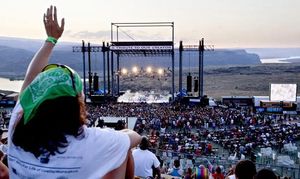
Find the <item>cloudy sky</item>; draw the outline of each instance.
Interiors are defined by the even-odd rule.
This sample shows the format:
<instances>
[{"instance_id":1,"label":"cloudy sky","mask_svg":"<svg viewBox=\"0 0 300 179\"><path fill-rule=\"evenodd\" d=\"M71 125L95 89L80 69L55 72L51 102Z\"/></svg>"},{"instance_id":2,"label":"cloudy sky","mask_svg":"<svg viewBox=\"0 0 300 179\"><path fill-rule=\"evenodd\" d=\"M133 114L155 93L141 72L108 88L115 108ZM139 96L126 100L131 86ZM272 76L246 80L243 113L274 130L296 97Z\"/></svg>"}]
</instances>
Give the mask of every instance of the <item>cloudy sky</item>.
<instances>
[{"instance_id":1,"label":"cloudy sky","mask_svg":"<svg viewBox=\"0 0 300 179\"><path fill-rule=\"evenodd\" d=\"M79 42L83 40L99 43L110 40L110 26L112 22L156 22L160 21L174 22L175 26L175 40L178 45L178 40L183 40L184 44L197 44L199 39L204 38L208 44L213 44L217 47L224 48L241 47L300 47L300 18L299 14L300 6L300 0L146 0L76 0L1 0L0 3L0 36L4 36L39 39L45 39L45 34L42 22L42 17L47 7L52 4L57 6L59 18L64 17L66 21L65 31L61 40L66 41ZM164 28L120 28L120 38L131 38L137 40L154 40L158 39L167 40L170 36L171 29L166 27Z\"/></svg>"}]
</instances>

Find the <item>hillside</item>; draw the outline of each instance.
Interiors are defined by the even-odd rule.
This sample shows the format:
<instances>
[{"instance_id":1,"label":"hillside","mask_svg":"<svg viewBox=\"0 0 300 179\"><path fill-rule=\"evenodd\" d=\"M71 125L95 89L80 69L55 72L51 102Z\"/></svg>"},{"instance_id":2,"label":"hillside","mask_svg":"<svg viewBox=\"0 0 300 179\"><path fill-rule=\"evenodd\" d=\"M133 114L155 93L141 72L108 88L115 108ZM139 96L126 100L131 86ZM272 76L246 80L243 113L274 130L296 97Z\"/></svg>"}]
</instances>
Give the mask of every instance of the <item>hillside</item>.
<instances>
[{"instance_id":1,"label":"hillside","mask_svg":"<svg viewBox=\"0 0 300 179\"><path fill-rule=\"evenodd\" d=\"M0 76L4 77L19 76L24 76L26 68L28 65L34 54L32 52L22 49L13 48L4 46L0 46Z\"/></svg>"},{"instance_id":2,"label":"hillside","mask_svg":"<svg viewBox=\"0 0 300 179\"><path fill-rule=\"evenodd\" d=\"M19 48L15 48L4 46L0 46L0 77L17 77L19 78L24 76L27 67L35 52ZM206 52L204 56L204 65L209 66L240 65L251 65L260 64L260 60L257 54L250 54L243 50L216 50L211 52ZM131 68L136 65L145 68L149 65L155 67L159 67L166 68L171 67L171 56L157 57L145 57L140 56L136 57L120 57L120 68ZM73 68L80 73L82 72L82 53L72 53L72 46L65 46L63 50L59 48L55 49L50 59L50 63L60 63L68 65ZM183 55L183 67L188 68L198 67L198 62L199 56L197 52L185 52ZM98 72L102 71L103 66L102 53L91 53L91 64L93 72ZM175 68L178 68L179 60L178 53L178 49L175 52ZM88 58L86 53L86 63Z\"/></svg>"},{"instance_id":3,"label":"hillside","mask_svg":"<svg viewBox=\"0 0 300 179\"><path fill-rule=\"evenodd\" d=\"M298 84L298 88L297 92L300 96L300 64L264 64L256 65L238 66L216 67L206 67L204 70L204 94L218 99L222 96L269 96L269 85L272 83L294 83ZM134 91L171 91L171 73L169 73L162 77L154 76L121 76L120 81L120 90L123 91L129 90ZM184 68L183 73L183 88L186 89L186 76L190 71L193 77L198 77L197 68ZM178 71L175 71L175 90L178 91L178 82L179 80ZM100 88L103 88L102 78L100 78Z\"/></svg>"},{"instance_id":4,"label":"hillside","mask_svg":"<svg viewBox=\"0 0 300 179\"><path fill-rule=\"evenodd\" d=\"M300 96L300 64L262 64L260 65L239 66L227 67L209 67L204 69L204 94L215 98L219 98L222 96L269 96L269 85L272 83L294 83L298 84L298 88L297 92ZM171 75L162 78L136 77L122 77L120 80L120 90L126 90L130 89L133 91L144 90L149 91L154 90L162 90L171 91ZM194 69L184 69L183 80L183 88L186 89L186 77L189 71L191 73L193 78L198 76L197 69L193 68ZM178 74L176 71L175 82L175 89L178 90L178 81L179 79Z\"/></svg>"}]
</instances>

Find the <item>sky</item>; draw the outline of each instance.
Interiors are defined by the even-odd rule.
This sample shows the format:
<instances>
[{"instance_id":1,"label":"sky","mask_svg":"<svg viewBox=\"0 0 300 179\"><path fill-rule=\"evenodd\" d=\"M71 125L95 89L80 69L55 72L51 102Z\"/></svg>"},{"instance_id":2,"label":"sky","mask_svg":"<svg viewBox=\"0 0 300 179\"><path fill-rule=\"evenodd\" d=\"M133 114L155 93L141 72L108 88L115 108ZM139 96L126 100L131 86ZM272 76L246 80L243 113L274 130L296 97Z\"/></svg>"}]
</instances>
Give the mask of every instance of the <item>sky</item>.
<instances>
[{"instance_id":1,"label":"sky","mask_svg":"<svg viewBox=\"0 0 300 179\"><path fill-rule=\"evenodd\" d=\"M45 39L46 35L44 30L42 18L43 14L50 5L57 5L58 13L58 18L64 17L66 22L64 34L60 40L70 42L80 42L83 40L100 44L104 41L110 41L110 37L111 23L132 22L174 22L175 38L176 45L181 40L186 44L197 44L201 38L205 38L205 43L209 45L215 45L216 48L248 48L271 47L300 47L300 0L146 0L76 0L1 0L0 3L0 36L4 36L37 39ZM119 34L120 40L127 40L128 38L136 40L171 40L171 27L153 28L124 28L119 29Z\"/></svg>"}]
</instances>

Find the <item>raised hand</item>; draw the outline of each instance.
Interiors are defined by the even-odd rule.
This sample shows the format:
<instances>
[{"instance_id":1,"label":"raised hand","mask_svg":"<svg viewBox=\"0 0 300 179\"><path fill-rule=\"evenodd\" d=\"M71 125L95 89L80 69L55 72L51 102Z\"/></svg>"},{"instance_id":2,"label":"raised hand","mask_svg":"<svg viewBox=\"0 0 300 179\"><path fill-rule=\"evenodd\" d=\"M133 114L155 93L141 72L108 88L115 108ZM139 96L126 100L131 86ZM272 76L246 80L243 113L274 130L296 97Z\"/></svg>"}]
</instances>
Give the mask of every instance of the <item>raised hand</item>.
<instances>
[{"instance_id":1,"label":"raised hand","mask_svg":"<svg viewBox=\"0 0 300 179\"><path fill-rule=\"evenodd\" d=\"M57 17L57 11L55 6L50 6L50 8L48 8L46 13L43 18L44 23L46 32L48 37L41 49L38 51L36 53L29 65L25 76L24 82L20 91L21 93L32 81L42 70L48 63L49 62L49 58L54 47L57 41L61 36L64 30L64 17L61 21L61 25L58 24Z\"/></svg>"},{"instance_id":2,"label":"raised hand","mask_svg":"<svg viewBox=\"0 0 300 179\"><path fill-rule=\"evenodd\" d=\"M65 23L64 18L62 18L61 23L61 25L58 24L57 17L57 10L55 6L50 6L50 8L47 8L47 11L43 18L44 23L46 32L48 37L54 37L55 39L59 39L61 36L64 30L64 25Z\"/></svg>"}]
</instances>

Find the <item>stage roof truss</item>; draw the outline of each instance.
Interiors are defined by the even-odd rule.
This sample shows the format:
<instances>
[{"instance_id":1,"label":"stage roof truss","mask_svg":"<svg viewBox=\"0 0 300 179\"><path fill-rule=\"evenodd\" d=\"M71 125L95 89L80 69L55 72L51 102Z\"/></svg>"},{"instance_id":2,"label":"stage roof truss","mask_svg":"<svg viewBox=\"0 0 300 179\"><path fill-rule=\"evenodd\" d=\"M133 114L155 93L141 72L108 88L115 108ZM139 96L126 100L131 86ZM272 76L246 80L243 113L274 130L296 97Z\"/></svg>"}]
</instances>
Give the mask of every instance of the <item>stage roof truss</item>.
<instances>
[{"instance_id":1,"label":"stage roof truss","mask_svg":"<svg viewBox=\"0 0 300 179\"><path fill-rule=\"evenodd\" d=\"M172 55L173 51L173 42L171 41L121 41L117 42L111 42L110 50L117 54L121 56L167 56Z\"/></svg>"},{"instance_id":2,"label":"stage roof truss","mask_svg":"<svg viewBox=\"0 0 300 179\"><path fill-rule=\"evenodd\" d=\"M110 51L111 51L118 55L123 56L171 56L174 52L174 22L136 22L132 23L111 23L111 38ZM128 41L119 39L119 32L122 32L120 28L152 28L155 27L171 27L170 40L160 41L153 40L137 41L132 37L128 33L127 36L133 40Z\"/></svg>"},{"instance_id":3,"label":"stage roof truss","mask_svg":"<svg viewBox=\"0 0 300 179\"><path fill-rule=\"evenodd\" d=\"M89 47L85 46L87 47L77 46L73 46L73 52L98 52L102 51L102 46L93 46ZM90 51L89 49L90 47Z\"/></svg>"}]
</instances>

